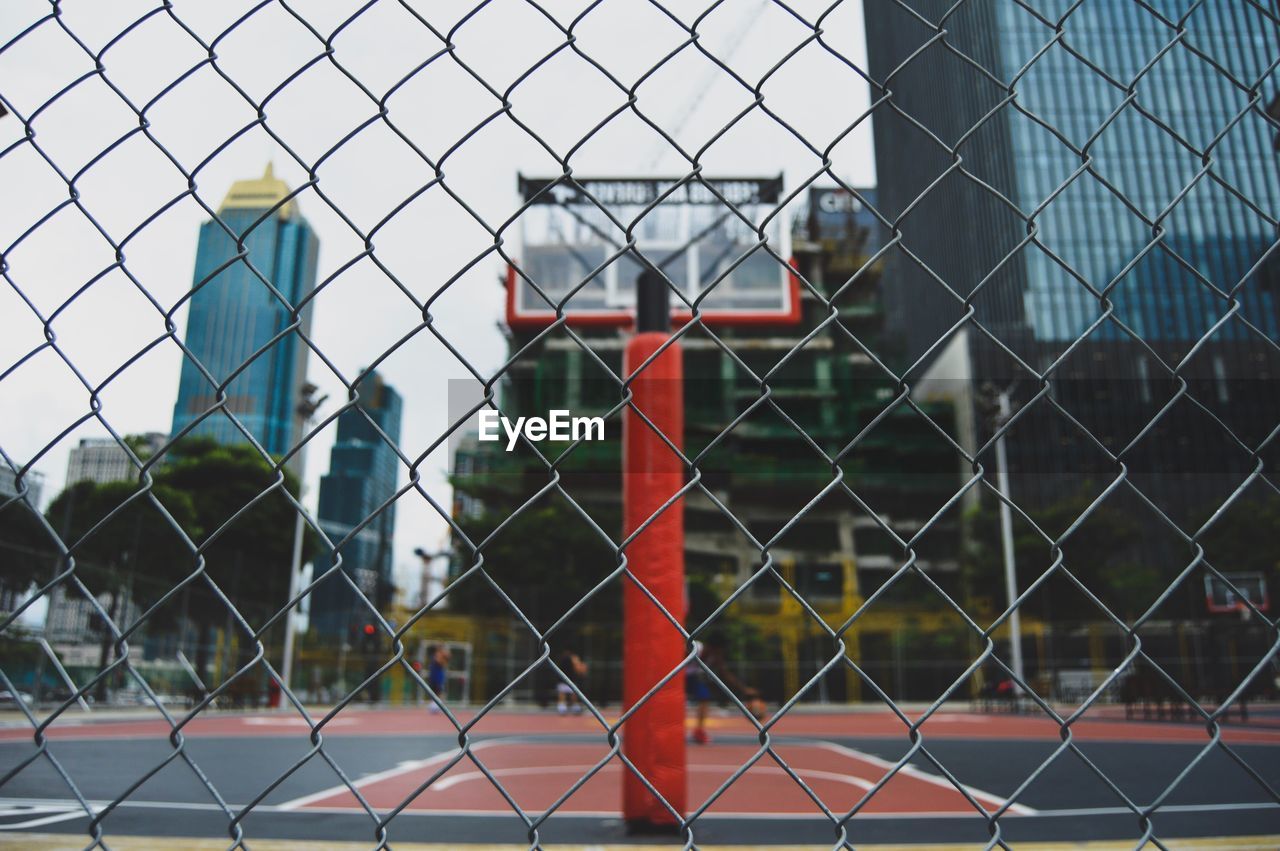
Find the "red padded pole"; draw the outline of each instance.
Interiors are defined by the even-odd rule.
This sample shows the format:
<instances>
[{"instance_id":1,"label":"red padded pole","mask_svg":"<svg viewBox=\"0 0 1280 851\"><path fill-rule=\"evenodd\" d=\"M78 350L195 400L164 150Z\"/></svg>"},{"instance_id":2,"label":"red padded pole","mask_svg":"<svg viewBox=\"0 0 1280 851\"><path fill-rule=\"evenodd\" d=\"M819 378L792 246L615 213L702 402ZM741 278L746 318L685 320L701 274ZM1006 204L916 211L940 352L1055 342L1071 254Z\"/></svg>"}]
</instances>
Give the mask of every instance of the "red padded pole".
<instances>
[{"instance_id":1,"label":"red padded pole","mask_svg":"<svg viewBox=\"0 0 1280 851\"><path fill-rule=\"evenodd\" d=\"M686 811L685 677L680 672L651 696L623 725L623 752L672 808L682 814ZM641 526L684 485L684 467L677 454L629 407L623 417L623 523L627 535ZM683 660L686 651L681 633L629 579L624 584L624 706L629 710ZM679 623L685 616L683 499L672 504L640 533L625 550L631 572ZM635 406L678 448L683 446L683 360L678 344L671 344L631 383ZM632 832L674 829L678 822L629 769L624 769L624 819ZM628 376L670 338L666 332L636 333L625 349L624 367Z\"/></svg>"}]
</instances>

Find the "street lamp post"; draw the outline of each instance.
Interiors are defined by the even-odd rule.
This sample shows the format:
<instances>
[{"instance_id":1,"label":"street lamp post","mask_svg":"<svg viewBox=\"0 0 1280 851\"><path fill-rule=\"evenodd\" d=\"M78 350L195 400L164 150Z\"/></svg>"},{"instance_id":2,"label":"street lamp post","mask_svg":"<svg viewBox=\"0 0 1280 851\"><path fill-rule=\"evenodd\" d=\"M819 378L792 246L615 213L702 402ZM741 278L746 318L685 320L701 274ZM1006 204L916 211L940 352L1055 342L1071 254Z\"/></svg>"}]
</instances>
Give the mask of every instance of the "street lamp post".
<instances>
[{"instance_id":1,"label":"street lamp post","mask_svg":"<svg viewBox=\"0 0 1280 851\"><path fill-rule=\"evenodd\" d=\"M298 592L300 584L302 547L304 534L304 523L302 512L298 511L296 518L290 568L288 598L291 602ZM291 605L286 614L286 618L281 679L284 688L288 689L291 684L295 640L297 607ZM305 485L300 483L299 492L299 502L305 494Z\"/></svg>"},{"instance_id":2,"label":"street lamp post","mask_svg":"<svg viewBox=\"0 0 1280 851\"><path fill-rule=\"evenodd\" d=\"M302 557L305 528L303 512L296 511L294 537L290 565L288 599L291 603L298 592L301 579ZM281 680L284 691L290 690L295 646L297 606L290 604L286 612ZM305 432L316 412L326 399L327 395L316 399L312 398L319 388L307 381L301 388L299 401L294 411L301 422L300 433ZM303 442L299 451L298 467L299 489L298 500L300 504L306 493L305 473L307 445Z\"/></svg>"},{"instance_id":3,"label":"street lamp post","mask_svg":"<svg viewBox=\"0 0 1280 851\"><path fill-rule=\"evenodd\" d=\"M1008 502L1011 498L1005 437L1002 433L996 440L997 486L1002 498L999 507L1001 536L1007 601L1011 609L1008 621L1010 637L1010 659L1015 681L1014 693L1020 696L1024 675L1021 635L1020 612L1014 604L1018 596L1015 553L1013 544L1012 517ZM1008 388L998 393L997 427L1002 429L1012 415Z\"/></svg>"},{"instance_id":4,"label":"street lamp post","mask_svg":"<svg viewBox=\"0 0 1280 851\"><path fill-rule=\"evenodd\" d=\"M436 578L431 571L431 565L435 559L450 556L452 552L448 549L432 552L418 546L413 552L422 562L423 569L421 577L421 585L419 596L421 605L425 605L430 598L429 584Z\"/></svg>"}]
</instances>

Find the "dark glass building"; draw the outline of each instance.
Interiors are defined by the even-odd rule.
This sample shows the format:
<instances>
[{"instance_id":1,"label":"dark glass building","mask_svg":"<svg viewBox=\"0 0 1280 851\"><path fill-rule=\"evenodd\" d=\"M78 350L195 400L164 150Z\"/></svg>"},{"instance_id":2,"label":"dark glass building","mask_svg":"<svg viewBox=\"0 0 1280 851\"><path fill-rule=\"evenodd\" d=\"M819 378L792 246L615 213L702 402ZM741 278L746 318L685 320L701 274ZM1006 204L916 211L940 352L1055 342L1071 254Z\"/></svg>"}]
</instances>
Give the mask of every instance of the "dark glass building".
<instances>
[{"instance_id":1,"label":"dark glass building","mask_svg":"<svg viewBox=\"0 0 1280 851\"><path fill-rule=\"evenodd\" d=\"M288 186L274 176L269 164L262 178L235 182L217 213L225 227L212 220L201 225L185 340L186 346L210 376L188 357L183 359L172 430L175 435L218 405L218 386L249 361L227 386L225 410L232 413L266 451L277 456L285 454L299 440L301 423L295 411L305 376L308 350L297 333L284 333L296 320L302 333L310 330L310 305L295 315L295 307L312 291L316 276L318 240L291 198ZM199 422L190 434L211 437L221 443L248 442L229 417L217 410ZM246 257L238 261L237 237L242 241Z\"/></svg>"},{"instance_id":2,"label":"dark glass building","mask_svg":"<svg viewBox=\"0 0 1280 851\"><path fill-rule=\"evenodd\" d=\"M358 388L360 395L358 406L338 415L336 441L331 451L329 471L320 480L318 521L342 558L341 569L370 601L382 611L391 601L394 588L392 577L395 505L390 505L359 531L355 529L395 494L399 461L394 448L400 437L402 398L376 373L370 373ZM310 599L310 626L320 634L337 636L368 620L368 607L352 592L351 585L335 572L313 590ZM314 573L317 577L333 565L329 556L316 558Z\"/></svg>"},{"instance_id":3,"label":"dark glass building","mask_svg":"<svg viewBox=\"0 0 1280 851\"><path fill-rule=\"evenodd\" d=\"M1244 445L1257 447L1277 420L1273 394L1256 391L1279 374L1275 218L1280 215L1280 165L1264 110L1279 81L1272 65L1280 54L1280 31L1256 6L1231 0L1210 0L1187 14L1186 4L1153 0L1150 11L1127 0L1096 0L1070 9L1057 39L1052 9L1042 19L1021 4L985 1L961 5L945 20L945 40L904 7L935 23L954 8L947 0L909 0L866 7L870 75L892 93L873 113L881 213L898 222L902 241L891 249L885 279L890 323L918 370L926 369L942 339L972 310L965 334L975 380L1003 387L1018 380L1014 395L1024 401L1042 387L1036 373L1049 372L1050 394L1113 454L1124 450L1131 471L1161 507L1174 513L1224 497L1252 462ZM1042 400L1009 439L1015 500L1047 503L1089 481L1109 481L1119 468L1079 427ZM1176 392L1175 366L1200 407L1183 397L1161 414Z\"/></svg>"}]
</instances>

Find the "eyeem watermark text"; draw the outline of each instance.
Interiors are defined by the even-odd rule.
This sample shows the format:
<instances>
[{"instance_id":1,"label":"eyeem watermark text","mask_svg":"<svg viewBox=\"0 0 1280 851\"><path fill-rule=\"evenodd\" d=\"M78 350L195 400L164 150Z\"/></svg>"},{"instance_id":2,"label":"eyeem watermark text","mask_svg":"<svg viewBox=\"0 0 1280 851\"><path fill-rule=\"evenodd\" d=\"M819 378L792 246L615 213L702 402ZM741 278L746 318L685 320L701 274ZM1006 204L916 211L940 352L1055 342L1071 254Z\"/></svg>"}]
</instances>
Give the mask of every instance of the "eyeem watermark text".
<instances>
[{"instance_id":1,"label":"eyeem watermark text","mask_svg":"<svg viewBox=\"0 0 1280 851\"><path fill-rule=\"evenodd\" d=\"M479 440L489 442L500 440L499 425L507 438L506 451L513 450L521 434L529 441L537 442L549 439L555 441L582 440L591 441L604 439L604 417L573 417L568 410L552 409L546 419L539 417L519 417L513 422L493 409L479 412Z\"/></svg>"}]
</instances>

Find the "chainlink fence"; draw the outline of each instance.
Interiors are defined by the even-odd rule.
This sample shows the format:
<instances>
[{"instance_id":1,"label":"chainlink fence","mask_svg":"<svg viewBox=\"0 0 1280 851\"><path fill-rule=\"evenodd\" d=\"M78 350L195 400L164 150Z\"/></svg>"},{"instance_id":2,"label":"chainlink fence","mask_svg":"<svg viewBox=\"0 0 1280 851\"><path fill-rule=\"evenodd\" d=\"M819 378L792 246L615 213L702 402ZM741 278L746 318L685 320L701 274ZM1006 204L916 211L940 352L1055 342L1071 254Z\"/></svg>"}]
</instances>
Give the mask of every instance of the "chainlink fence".
<instances>
[{"instance_id":1,"label":"chainlink fence","mask_svg":"<svg viewBox=\"0 0 1280 851\"><path fill-rule=\"evenodd\" d=\"M0 797L75 799L89 847L110 847L114 817L178 768L197 781L232 847L247 847L278 792L321 764L351 796L375 847L389 847L415 803L458 766L483 774L532 848L542 846L574 795L608 769L643 775L621 750L633 708L621 707L621 587L645 584L627 549L648 524L622 534L620 426L642 372L621 369L627 328L578 324L575 309L619 267L660 273L683 320L671 335L685 352L686 434L661 436L688 474L662 510L686 512L687 612L662 609L689 654L650 694L698 669L751 751L675 818L684 848L719 835L707 812L758 764L802 791L831 848L852 848L891 780L924 771L955 791L987 847L1006 847L1021 804L1070 763L1124 815L1124 840L1165 848L1166 810L1199 771L1225 756L1260 808L1280 803L1263 751L1239 748L1226 732L1241 720L1268 728L1280 638L1267 590L1276 588L1277 270L1280 20L1273 5L1249 0L1055 3L907 0L825 4L601 2L124 4L107 9L32 0L0 11L0 156L4 297L1 682L22 747L0 771ZM555 706L564 683L580 702L601 755L546 805L530 806L476 746L510 707ZM457 747L391 806L372 799L330 733L364 707L393 705L445 724ZM892 714L899 751L850 801L827 800L792 764L779 729L817 708L842 712L852 737L869 710ZM929 732L955 710L1039 720L1050 743L995 805L974 791ZM230 710L271 705L298 722L289 759L235 775L206 770L186 730ZM1074 732L1095 719L1179 722L1196 731L1157 790L1135 794ZM146 767L100 795L102 767L62 753L59 730L128 705L164 727L150 735ZM649 246L665 207L696 191L715 206L727 249L694 280ZM605 417L606 440L483 446L470 433L482 409L530 416L560 406ZM742 325L711 318L718 288L752 265L791 275L799 300L793 324ZM548 203L575 210L601 254L576 258L571 286L552 287L524 248L530 217ZM128 459L123 474L89 473L52 493L68 452L94 449ZM731 199L722 176L779 176L781 192L768 204ZM541 305L544 322L506 322L496 274ZM653 198L597 198L591 177L656 180ZM422 546L422 591L396 595L392 580L418 571L409 546ZM323 446L334 452L316 503L311 488ZM439 648L451 650L443 687L432 681ZM306 609L308 630L288 645L286 627ZM517 200L520 174L548 178ZM201 235L192 286L189 245ZM290 585L293 560L313 567Z\"/></svg>"}]
</instances>

